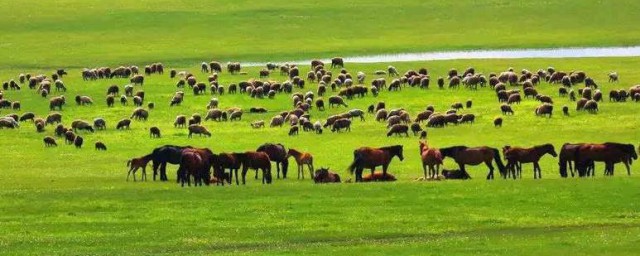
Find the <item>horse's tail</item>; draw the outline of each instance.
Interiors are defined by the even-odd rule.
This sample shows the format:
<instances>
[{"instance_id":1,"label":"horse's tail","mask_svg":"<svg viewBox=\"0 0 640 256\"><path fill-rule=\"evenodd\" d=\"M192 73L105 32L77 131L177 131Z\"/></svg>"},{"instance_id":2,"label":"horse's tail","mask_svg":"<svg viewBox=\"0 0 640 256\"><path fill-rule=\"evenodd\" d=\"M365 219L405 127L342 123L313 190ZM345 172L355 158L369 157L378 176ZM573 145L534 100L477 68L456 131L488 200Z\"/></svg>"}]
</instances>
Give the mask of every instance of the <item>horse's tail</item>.
<instances>
[{"instance_id":1,"label":"horse's tail","mask_svg":"<svg viewBox=\"0 0 640 256\"><path fill-rule=\"evenodd\" d=\"M506 172L505 167L500 157L500 154L498 149L494 148L492 148L492 150L494 153L494 159L497 165L498 169L500 173L504 173Z\"/></svg>"},{"instance_id":2,"label":"horse's tail","mask_svg":"<svg viewBox=\"0 0 640 256\"><path fill-rule=\"evenodd\" d=\"M348 169L353 176L353 174L356 168L360 163L361 162L361 158L357 152L358 151L354 151L354 159L353 161L348 168Z\"/></svg>"},{"instance_id":3,"label":"horse's tail","mask_svg":"<svg viewBox=\"0 0 640 256\"><path fill-rule=\"evenodd\" d=\"M127 165L125 166L130 167L132 162L133 161L129 160L127 161Z\"/></svg>"}]
</instances>

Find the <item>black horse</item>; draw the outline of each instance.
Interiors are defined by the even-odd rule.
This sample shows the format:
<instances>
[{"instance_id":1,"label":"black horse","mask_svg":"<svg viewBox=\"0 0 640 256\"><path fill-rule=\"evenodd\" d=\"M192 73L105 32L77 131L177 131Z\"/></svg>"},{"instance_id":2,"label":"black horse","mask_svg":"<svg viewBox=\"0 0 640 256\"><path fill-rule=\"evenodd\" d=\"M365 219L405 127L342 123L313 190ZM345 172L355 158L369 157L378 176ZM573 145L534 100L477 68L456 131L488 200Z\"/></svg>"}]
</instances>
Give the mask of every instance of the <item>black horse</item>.
<instances>
[{"instance_id":1,"label":"black horse","mask_svg":"<svg viewBox=\"0 0 640 256\"><path fill-rule=\"evenodd\" d=\"M190 146L181 146L169 145L165 145L154 149L151 154L153 163L153 178L155 182L158 172L158 168L160 168L160 181L167 181L166 168L167 163L178 165L181 163L182 157L182 153L183 149L188 148L193 148Z\"/></svg>"},{"instance_id":2,"label":"black horse","mask_svg":"<svg viewBox=\"0 0 640 256\"><path fill-rule=\"evenodd\" d=\"M287 175L288 167L288 163L287 150L284 145L280 144L265 143L257 148L256 152L262 152L266 153L269 157L270 161L275 162L277 171L277 178L280 179L280 165L282 165L282 169L283 179L286 179ZM255 177L257 180L257 171Z\"/></svg>"}]
</instances>

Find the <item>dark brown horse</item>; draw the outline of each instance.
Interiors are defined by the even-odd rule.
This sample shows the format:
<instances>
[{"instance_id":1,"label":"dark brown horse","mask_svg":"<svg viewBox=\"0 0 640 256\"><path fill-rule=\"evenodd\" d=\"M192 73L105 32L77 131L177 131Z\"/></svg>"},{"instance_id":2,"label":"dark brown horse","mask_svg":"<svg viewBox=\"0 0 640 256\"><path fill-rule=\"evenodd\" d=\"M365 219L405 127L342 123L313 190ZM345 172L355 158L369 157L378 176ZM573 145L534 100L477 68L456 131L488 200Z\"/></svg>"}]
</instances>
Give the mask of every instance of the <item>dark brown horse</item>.
<instances>
[{"instance_id":1,"label":"dark brown horse","mask_svg":"<svg viewBox=\"0 0 640 256\"><path fill-rule=\"evenodd\" d=\"M626 167L628 175L630 175L630 165L633 160L637 160L638 156L633 145L631 144L625 144L608 142L601 144L585 144L576 149L575 155L576 167L579 173L586 173L586 168L590 162L605 162L605 170L604 175L613 175L614 171L614 164L622 162Z\"/></svg>"},{"instance_id":2,"label":"dark brown horse","mask_svg":"<svg viewBox=\"0 0 640 256\"><path fill-rule=\"evenodd\" d=\"M521 164L526 163L533 163L534 167L534 179L541 178L541 169L538 162L542 156L548 153L554 157L557 157L557 154L552 144L543 144L545 145L540 145L530 148L526 148L505 146L503 149L504 158L507 160L507 171L508 169L515 180L516 176L521 177L521 173L522 171ZM506 175L503 177L506 178Z\"/></svg>"},{"instance_id":3,"label":"dark brown horse","mask_svg":"<svg viewBox=\"0 0 640 256\"><path fill-rule=\"evenodd\" d=\"M489 169L487 179L494 179L494 168L492 164L492 160L495 160L497 166L500 173L506 173L505 167L501 161L498 149L484 146L471 148L464 146L452 146L454 147L440 148L440 151L444 158L449 157L453 158L459 166L462 172L467 172L463 165L471 165L473 166L485 163Z\"/></svg>"},{"instance_id":4,"label":"dark brown horse","mask_svg":"<svg viewBox=\"0 0 640 256\"><path fill-rule=\"evenodd\" d=\"M573 144L569 143L565 143L561 148L559 155L559 171L560 175L564 178L568 177L567 166L568 166L572 177L574 177L575 173L572 165L575 161L575 151L581 146L586 144L582 143ZM592 160L586 167L584 170L584 173L578 173L579 177L584 177L594 170L594 164Z\"/></svg>"},{"instance_id":5,"label":"dark brown horse","mask_svg":"<svg viewBox=\"0 0 640 256\"><path fill-rule=\"evenodd\" d=\"M195 186L201 186L204 182L208 186L210 178L209 175L209 163L207 159L201 155L201 153L194 149L186 149L182 151L182 155L181 159L180 166L178 173L181 186L184 186L185 181L190 187L191 183L191 177L193 177Z\"/></svg>"},{"instance_id":6,"label":"dark brown horse","mask_svg":"<svg viewBox=\"0 0 640 256\"><path fill-rule=\"evenodd\" d=\"M355 170L356 175L355 182L362 182L362 173L364 168L368 168L371 169L371 175L373 175L376 166L382 166L383 170L383 177L387 174L388 167L393 157L396 156L403 162L403 145L395 145L393 146L383 147L379 148L363 147L357 149L353 151L354 159L348 169L353 174Z\"/></svg>"},{"instance_id":7,"label":"dark brown horse","mask_svg":"<svg viewBox=\"0 0 640 256\"><path fill-rule=\"evenodd\" d=\"M238 159L231 153L219 153L214 156L214 176L220 180L224 180L220 178L225 177L225 169L229 169L229 173L227 182L231 183L233 181L234 171L235 173L236 181L236 185L239 185L238 170L242 167L242 162Z\"/></svg>"},{"instance_id":8,"label":"dark brown horse","mask_svg":"<svg viewBox=\"0 0 640 256\"><path fill-rule=\"evenodd\" d=\"M339 175L335 173L330 171L329 168L322 168L321 166L321 168L315 171L315 175L313 179L315 183L340 183L341 181L340 177Z\"/></svg>"},{"instance_id":9,"label":"dark brown horse","mask_svg":"<svg viewBox=\"0 0 640 256\"><path fill-rule=\"evenodd\" d=\"M286 179L287 175L288 167L288 162L287 151L284 145L278 144L266 143L258 147L257 152L264 152L268 155L270 160L276 163L277 174L277 178L280 179L280 165L282 165L282 171L283 179ZM257 178L257 172L256 174L256 180Z\"/></svg>"},{"instance_id":10,"label":"dark brown horse","mask_svg":"<svg viewBox=\"0 0 640 256\"><path fill-rule=\"evenodd\" d=\"M246 179L246 174L249 168L256 170L261 169L262 171L262 183L270 184L272 181L271 169L271 165L269 157L267 153L261 152L255 152L250 151L242 153L233 153L233 155L236 159L242 163L242 182L244 186Z\"/></svg>"}]
</instances>

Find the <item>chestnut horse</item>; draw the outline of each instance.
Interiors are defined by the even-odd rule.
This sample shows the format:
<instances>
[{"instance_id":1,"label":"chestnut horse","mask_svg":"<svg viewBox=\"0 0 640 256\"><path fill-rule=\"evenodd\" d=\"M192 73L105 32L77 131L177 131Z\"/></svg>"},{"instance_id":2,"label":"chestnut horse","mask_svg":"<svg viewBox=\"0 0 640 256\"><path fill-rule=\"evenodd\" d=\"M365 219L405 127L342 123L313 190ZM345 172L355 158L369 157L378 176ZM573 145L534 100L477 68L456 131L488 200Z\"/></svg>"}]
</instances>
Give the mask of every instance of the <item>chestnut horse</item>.
<instances>
[{"instance_id":1,"label":"chestnut horse","mask_svg":"<svg viewBox=\"0 0 640 256\"><path fill-rule=\"evenodd\" d=\"M246 174L249 168L256 170L261 169L262 171L262 183L270 184L272 181L271 169L271 165L269 157L267 153L263 152L256 152L248 151L244 153L233 153L233 155L236 159L242 163L242 182L244 186L246 179Z\"/></svg>"},{"instance_id":2,"label":"chestnut horse","mask_svg":"<svg viewBox=\"0 0 640 256\"><path fill-rule=\"evenodd\" d=\"M300 152L294 149L290 148L287 153L287 158L292 156L296 160L298 171L298 178L299 180L302 176L302 179L304 179L304 171L303 169L305 164L309 168L310 178L313 178L313 157L310 153L306 152Z\"/></svg>"},{"instance_id":3,"label":"chestnut horse","mask_svg":"<svg viewBox=\"0 0 640 256\"><path fill-rule=\"evenodd\" d=\"M269 156L270 160L276 163L277 174L277 178L280 179L280 165L282 165L282 171L283 179L286 179L288 168L288 164L287 151L284 145L279 144L266 143L258 147L257 152L265 152ZM256 180L257 178L257 172L256 174Z\"/></svg>"},{"instance_id":4,"label":"chestnut horse","mask_svg":"<svg viewBox=\"0 0 640 256\"><path fill-rule=\"evenodd\" d=\"M605 171L604 175L613 175L614 171L614 165L621 162L625 165L628 175L630 175L630 165L633 160L637 160L638 156L633 145L631 144L625 144L608 142L601 144L585 144L576 149L575 155L576 167L579 173L585 173L586 171L587 164L591 162L605 162Z\"/></svg>"},{"instance_id":5,"label":"chestnut horse","mask_svg":"<svg viewBox=\"0 0 640 256\"><path fill-rule=\"evenodd\" d=\"M521 164L526 163L533 163L534 167L534 179L541 178L541 169L538 163L541 157L548 153L549 154L554 157L557 157L557 154L552 144L545 144L527 148L505 146L503 149L503 154L506 161L507 159L507 165L506 169L511 172L514 180L517 176L521 178L521 174L522 170ZM506 179L506 174L502 176Z\"/></svg>"},{"instance_id":6,"label":"chestnut horse","mask_svg":"<svg viewBox=\"0 0 640 256\"><path fill-rule=\"evenodd\" d=\"M322 168L321 166L321 168L315 171L315 175L313 179L315 183L340 183L341 181L340 177L339 175L335 173L330 171L329 168Z\"/></svg>"},{"instance_id":7,"label":"chestnut horse","mask_svg":"<svg viewBox=\"0 0 640 256\"><path fill-rule=\"evenodd\" d=\"M575 175L574 170L572 166L572 162L575 162L575 151L581 146L586 144L584 143L576 143L578 144L565 143L561 148L559 155L559 172L562 178L566 178L568 175L567 170L567 166L568 166L572 177L576 176ZM593 172L594 166L593 160L586 166L585 173L577 173L581 177L585 176L591 172ZM576 172L578 171L576 168Z\"/></svg>"},{"instance_id":8,"label":"chestnut horse","mask_svg":"<svg viewBox=\"0 0 640 256\"><path fill-rule=\"evenodd\" d=\"M463 165L471 165L473 166L485 163L489 169L487 179L494 179L494 168L492 164L492 160L495 160L497 166L500 173L505 173L505 167L501 161L498 149L484 146L482 147L475 147L471 148L464 146L452 146L454 147L440 148L440 151L444 158L449 157L453 158L459 166L462 172L467 172Z\"/></svg>"},{"instance_id":9,"label":"chestnut horse","mask_svg":"<svg viewBox=\"0 0 640 256\"><path fill-rule=\"evenodd\" d=\"M420 155L421 155L423 171L425 181L427 178L427 165L429 168L429 177L436 178L439 174L439 169L443 162L443 158L441 152L436 148L429 148L428 144L424 141L419 141Z\"/></svg>"},{"instance_id":10,"label":"chestnut horse","mask_svg":"<svg viewBox=\"0 0 640 256\"><path fill-rule=\"evenodd\" d=\"M363 147L357 149L353 151L354 159L348 168L351 174L356 173L356 182L362 182L362 173L364 168L368 168L371 169L371 175L374 176L374 170L376 166L382 166L383 170L382 176L386 176L388 167L394 156L397 156L403 162L403 145L395 145L393 146L383 147L379 148Z\"/></svg>"},{"instance_id":11,"label":"chestnut horse","mask_svg":"<svg viewBox=\"0 0 640 256\"><path fill-rule=\"evenodd\" d=\"M152 155L150 154L139 158L134 158L130 160L127 162L127 166L130 167L127 177L127 181L129 180L129 176L133 173L134 181L136 181L135 173L136 173L138 169L142 168L142 173L141 178L143 181L146 180L146 167L148 163L148 162L152 160Z\"/></svg>"}]
</instances>

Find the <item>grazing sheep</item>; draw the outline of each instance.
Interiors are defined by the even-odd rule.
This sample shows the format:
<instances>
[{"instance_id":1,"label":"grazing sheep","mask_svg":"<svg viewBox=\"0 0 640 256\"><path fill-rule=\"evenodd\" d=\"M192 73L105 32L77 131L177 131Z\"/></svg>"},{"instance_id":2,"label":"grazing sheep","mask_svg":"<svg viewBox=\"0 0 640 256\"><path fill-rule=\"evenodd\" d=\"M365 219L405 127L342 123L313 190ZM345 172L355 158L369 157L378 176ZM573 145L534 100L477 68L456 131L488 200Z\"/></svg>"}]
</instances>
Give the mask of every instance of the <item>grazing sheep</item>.
<instances>
[{"instance_id":1,"label":"grazing sheep","mask_svg":"<svg viewBox=\"0 0 640 256\"><path fill-rule=\"evenodd\" d=\"M429 119L429 118L433 113L433 111L427 110L422 112L417 115L415 120L414 121L414 122L418 123L422 123L421 122Z\"/></svg>"},{"instance_id":2,"label":"grazing sheep","mask_svg":"<svg viewBox=\"0 0 640 256\"><path fill-rule=\"evenodd\" d=\"M466 108L468 109L472 107L472 100L470 99L466 101Z\"/></svg>"},{"instance_id":3,"label":"grazing sheep","mask_svg":"<svg viewBox=\"0 0 640 256\"><path fill-rule=\"evenodd\" d=\"M421 140L426 140L427 138L427 132L428 131L425 130L421 131L419 140L420 139Z\"/></svg>"},{"instance_id":4,"label":"grazing sheep","mask_svg":"<svg viewBox=\"0 0 640 256\"><path fill-rule=\"evenodd\" d=\"M65 132L65 140L66 144L73 144L73 143L75 140L76 136L74 132L69 130L70 131Z\"/></svg>"},{"instance_id":5,"label":"grazing sheep","mask_svg":"<svg viewBox=\"0 0 640 256\"><path fill-rule=\"evenodd\" d=\"M340 118L334 122L331 130L333 131L331 132L339 132L343 129L350 132L351 130L350 126L351 124L351 120L347 118Z\"/></svg>"},{"instance_id":6,"label":"grazing sheep","mask_svg":"<svg viewBox=\"0 0 640 256\"><path fill-rule=\"evenodd\" d=\"M394 66L388 66L387 70L388 76L397 76L395 77L399 76L399 74L397 70ZM380 74L381 73L376 72L376 75L384 75L384 73Z\"/></svg>"},{"instance_id":7,"label":"grazing sheep","mask_svg":"<svg viewBox=\"0 0 640 256\"><path fill-rule=\"evenodd\" d=\"M284 123L284 118L282 116L278 115L272 118L270 123L270 127L274 127L277 126L282 127L282 126Z\"/></svg>"},{"instance_id":8,"label":"grazing sheep","mask_svg":"<svg viewBox=\"0 0 640 256\"><path fill-rule=\"evenodd\" d=\"M264 128L265 124L266 123L262 120L258 120L258 121L253 122L250 124L252 128L256 128L254 129L260 128Z\"/></svg>"},{"instance_id":9,"label":"grazing sheep","mask_svg":"<svg viewBox=\"0 0 640 256\"><path fill-rule=\"evenodd\" d=\"M507 100L507 104L511 105L512 104L517 103L515 104L520 104L521 100L521 98L520 94L516 93L514 93L509 96Z\"/></svg>"},{"instance_id":10,"label":"grazing sheep","mask_svg":"<svg viewBox=\"0 0 640 256\"><path fill-rule=\"evenodd\" d=\"M73 143L77 149L80 149L82 147L83 143L83 137L82 137L78 135L79 136L76 136L74 141Z\"/></svg>"},{"instance_id":11,"label":"grazing sheep","mask_svg":"<svg viewBox=\"0 0 640 256\"><path fill-rule=\"evenodd\" d=\"M86 130L92 132L92 133L96 131L94 129L88 122L81 120L74 120L71 125L72 129L76 132L79 130Z\"/></svg>"},{"instance_id":12,"label":"grazing sheep","mask_svg":"<svg viewBox=\"0 0 640 256\"><path fill-rule=\"evenodd\" d=\"M36 129L37 132L44 132L45 130L45 121L43 119L39 118L36 118L34 122Z\"/></svg>"},{"instance_id":13,"label":"grazing sheep","mask_svg":"<svg viewBox=\"0 0 640 256\"><path fill-rule=\"evenodd\" d=\"M400 116L399 116L395 115L397 116L392 116L388 117L387 122L387 128L394 126L392 125L400 124L402 120L401 120Z\"/></svg>"},{"instance_id":14,"label":"grazing sheep","mask_svg":"<svg viewBox=\"0 0 640 256\"><path fill-rule=\"evenodd\" d=\"M113 107L115 102L114 96L110 95L106 97L106 101L107 107Z\"/></svg>"},{"instance_id":15,"label":"grazing sheep","mask_svg":"<svg viewBox=\"0 0 640 256\"><path fill-rule=\"evenodd\" d=\"M494 119L493 122L494 123L494 127L502 127L503 122L503 118L499 117L498 117Z\"/></svg>"},{"instance_id":16,"label":"grazing sheep","mask_svg":"<svg viewBox=\"0 0 640 256\"><path fill-rule=\"evenodd\" d=\"M186 127L186 116L184 115L178 115L175 120L174 123L174 127Z\"/></svg>"},{"instance_id":17,"label":"grazing sheep","mask_svg":"<svg viewBox=\"0 0 640 256\"><path fill-rule=\"evenodd\" d=\"M453 104L452 103L451 108L457 110L463 109L463 104L459 102Z\"/></svg>"},{"instance_id":18,"label":"grazing sheep","mask_svg":"<svg viewBox=\"0 0 640 256\"><path fill-rule=\"evenodd\" d=\"M102 130L106 129L106 121L102 118L95 118L93 122L94 126L96 130Z\"/></svg>"},{"instance_id":19,"label":"grazing sheep","mask_svg":"<svg viewBox=\"0 0 640 256\"><path fill-rule=\"evenodd\" d=\"M342 97L338 96L332 96L328 98L329 103L329 107L333 107L335 105L339 105L337 106L343 105L344 107L348 107L346 103L344 101Z\"/></svg>"},{"instance_id":20,"label":"grazing sheep","mask_svg":"<svg viewBox=\"0 0 640 256\"><path fill-rule=\"evenodd\" d=\"M569 110L568 106L564 105L566 106L563 106L562 110L564 115L567 116L569 116Z\"/></svg>"},{"instance_id":21,"label":"grazing sheep","mask_svg":"<svg viewBox=\"0 0 640 256\"><path fill-rule=\"evenodd\" d=\"M131 120L129 119L121 119L117 124L116 129L120 130L123 129L130 129Z\"/></svg>"},{"instance_id":22,"label":"grazing sheep","mask_svg":"<svg viewBox=\"0 0 640 256\"><path fill-rule=\"evenodd\" d=\"M45 136L47 137L44 137L43 142L44 140L45 147L57 147L57 144L54 138L49 136Z\"/></svg>"},{"instance_id":23,"label":"grazing sheep","mask_svg":"<svg viewBox=\"0 0 640 256\"><path fill-rule=\"evenodd\" d=\"M106 145L102 142L99 141L95 143L95 150L104 151L108 150L107 149Z\"/></svg>"},{"instance_id":24,"label":"grazing sheep","mask_svg":"<svg viewBox=\"0 0 640 256\"><path fill-rule=\"evenodd\" d=\"M579 111L584 109L584 107L588 101L588 99L584 98L582 98L576 102L576 110Z\"/></svg>"},{"instance_id":25,"label":"grazing sheep","mask_svg":"<svg viewBox=\"0 0 640 256\"><path fill-rule=\"evenodd\" d=\"M299 127L297 126L291 126L291 127L288 134L289 136L298 135L299 133Z\"/></svg>"},{"instance_id":26,"label":"grazing sheep","mask_svg":"<svg viewBox=\"0 0 640 256\"><path fill-rule=\"evenodd\" d=\"M92 105L93 103L92 99L91 98L87 96L83 96L77 95L75 98L75 103L76 101L77 105Z\"/></svg>"},{"instance_id":27,"label":"grazing sheep","mask_svg":"<svg viewBox=\"0 0 640 256\"><path fill-rule=\"evenodd\" d=\"M464 114L458 121L458 123L474 123L475 119L475 115L473 114Z\"/></svg>"},{"instance_id":28,"label":"grazing sheep","mask_svg":"<svg viewBox=\"0 0 640 256\"><path fill-rule=\"evenodd\" d=\"M422 132L423 130L420 126L420 124L418 123L412 123L410 127L411 130L414 136L417 136L418 134L418 132Z\"/></svg>"},{"instance_id":29,"label":"grazing sheep","mask_svg":"<svg viewBox=\"0 0 640 256\"><path fill-rule=\"evenodd\" d=\"M18 128L19 126L18 122L15 119L7 117L3 117L1 118L0 119L0 129L7 128L12 128L10 129Z\"/></svg>"},{"instance_id":30,"label":"grazing sheep","mask_svg":"<svg viewBox=\"0 0 640 256\"><path fill-rule=\"evenodd\" d=\"M337 68L339 66L341 68L345 67L344 66L344 62L343 58L339 57L335 57L331 59L331 68Z\"/></svg>"},{"instance_id":31,"label":"grazing sheep","mask_svg":"<svg viewBox=\"0 0 640 256\"><path fill-rule=\"evenodd\" d=\"M211 133L203 126L199 125L192 125L188 127L189 132L188 137L191 138L192 136L192 134L197 134L201 136L204 135L208 137L211 137Z\"/></svg>"},{"instance_id":32,"label":"grazing sheep","mask_svg":"<svg viewBox=\"0 0 640 256\"><path fill-rule=\"evenodd\" d=\"M28 112L24 113L21 117L20 115L19 121L22 122L29 120L33 122L35 117L35 114L31 112Z\"/></svg>"},{"instance_id":33,"label":"grazing sheep","mask_svg":"<svg viewBox=\"0 0 640 256\"><path fill-rule=\"evenodd\" d=\"M510 105L506 104L503 103L500 107L501 110L503 115L507 115L509 114L513 115L514 113Z\"/></svg>"},{"instance_id":34,"label":"grazing sheep","mask_svg":"<svg viewBox=\"0 0 640 256\"><path fill-rule=\"evenodd\" d=\"M389 137L395 134L399 136L402 134L405 134L407 138L409 136L408 132L409 128L407 125L403 124L396 124L392 126L391 126L388 131L387 133L387 137Z\"/></svg>"},{"instance_id":35,"label":"grazing sheep","mask_svg":"<svg viewBox=\"0 0 640 256\"><path fill-rule=\"evenodd\" d=\"M161 137L161 133L159 128L154 126L149 129L150 133L150 138L159 138Z\"/></svg>"},{"instance_id":36,"label":"grazing sheep","mask_svg":"<svg viewBox=\"0 0 640 256\"><path fill-rule=\"evenodd\" d=\"M243 112L240 110L236 110L238 111L233 111L229 116L229 120L232 121L237 120L241 120L241 119Z\"/></svg>"},{"instance_id":37,"label":"grazing sheep","mask_svg":"<svg viewBox=\"0 0 640 256\"><path fill-rule=\"evenodd\" d=\"M59 97L54 97L50 99L50 105L49 103L50 110L55 110L56 106L60 112L61 110L62 112L62 107L65 103L65 99L64 96L57 96Z\"/></svg>"},{"instance_id":38,"label":"grazing sheep","mask_svg":"<svg viewBox=\"0 0 640 256\"><path fill-rule=\"evenodd\" d=\"M445 125L448 125L450 123L457 125L460 118L460 116L454 113L450 113L452 114L447 114L444 116L445 120Z\"/></svg>"},{"instance_id":39,"label":"grazing sheep","mask_svg":"<svg viewBox=\"0 0 640 256\"><path fill-rule=\"evenodd\" d=\"M538 94L537 90L531 87L526 87L528 88L524 88L523 90L525 97L526 98L530 97L534 97L538 96Z\"/></svg>"},{"instance_id":40,"label":"grazing sheep","mask_svg":"<svg viewBox=\"0 0 640 256\"><path fill-rule=\"evenodd\" d=\"M589 100L585 103L584 108L584 110L588 111L590 113L594 114L598 112L598 105L596 101L594 100Z\"/></svg>"},{"instance_id":41,"label":"grazing sheep","mask_svg":"<svg viewBox=\"0 0 640 256\"><path fill-rule=\"evenodd\" d=\"M62 123L62 115L59 113L55 112L50 114L49 114L46 119L46 124Z\"/></svg>"},{"instance_id":42,"label":"grazing sheep","mask_svg":"<svg viewBox=\"0 0 640 256\"><path fill-rule=\"evenodd\" d=\"M536 108L535 113L538 116L543 116L548 115L549 118L551 118L553 110L553 105L552 105L548 103L543 103L543 104Z\"/></svg>"},{"instance_id":43,"label":"grazing sheep","mask_svg":"<svg viewBox=\"0 0 640 256\"><path fill-rule=\"evenodd\" d=\"M226 121L227 113L222 111L218 109L210 109L207 113L206 118L205 116L205 121L211 120L218 121Z\"/></svg>"},{"instance_id":44,"label":"grazing sheep","mask_svg":"<svg viewBox=\"0 0 640 256\"><path fill-rule=\"evenodd\" d=\"M134 110L130 118L132 119L141 120L147 120L149 115L148 111L144 109L139 107Z\"/></svg>"},{"instance_id":45,"label":"grazing sheep","mask_svg":"<svg viewBox=\"0 0 640 256\"><path fill-rule=\"evenodd\" d=\"M130 79L130 83L132 83L134 85L138 85L138 84L142 86L144 82L144 76L140 75L136 75L134 76Z\"/></svg>"},{"instance_id":46,"label":"grazing sheep","mask_svg":"<svg viewBox=\"0 0 640 256\"><path fill-rule=\"evenodd\" d=\"M619 77L617 72L612 72L608 74L609 80L607 80L611 83L614 82L618 82Z\"/></svg>"},{"instance_id":47,"label":"grazing sheep","mask_svg":"<svg viewBox=\"0 0 640 256\"><path fill-rule=\"evenodd\" d=\"M593 95L592 99L597 102L602 101L603 95L602 97L602 92L599 90L595 90L595 91Z\"/></svg>"},{"instance_id":48,"label":"grazing sheep","mask_svg":"<svg viewBox=\"0 0 640 256\"><path fill-rule=\"evenodd\" d=\"M428 120L427 125L427 127L432 127L436 128L440 127L440 128L444 127L446 123L445 116L440 114L432 114Z\"/></svg>"}]
</instances>

